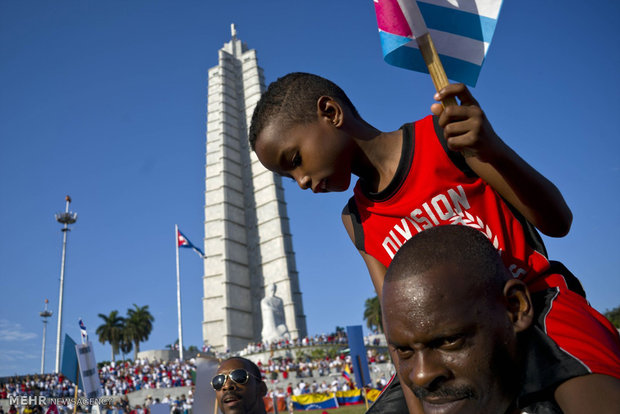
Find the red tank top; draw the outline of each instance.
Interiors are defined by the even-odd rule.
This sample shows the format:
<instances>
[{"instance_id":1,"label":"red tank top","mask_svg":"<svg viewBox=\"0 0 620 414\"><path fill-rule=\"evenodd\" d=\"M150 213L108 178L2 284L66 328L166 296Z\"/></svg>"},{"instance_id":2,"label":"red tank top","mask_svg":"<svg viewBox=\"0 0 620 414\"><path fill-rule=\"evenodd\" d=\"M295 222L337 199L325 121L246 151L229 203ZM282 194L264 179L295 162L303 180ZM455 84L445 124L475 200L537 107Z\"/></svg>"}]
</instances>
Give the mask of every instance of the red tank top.
<instances>
[{"instance_id":1,"label":"red tank top","mask_svg":"<svg viewBox=\"0 0 620 414\"><path fill-rule=\"evenodd\" d=\"M471 171L460 154L447 149L441 128L436 124L436 118L429 116L419 121L403 126L403 151L397 173L391 183L384 191L374 194L364 190L362 181L358 180L348 206L354 225L356 247L378 260L387 267L398 250L406 240L427 228L442 225L466 225L482 231L501 253L504 263L514 276L529 282L550 268L544 245L536 230L489 185Z\"/></svg>"}]
</instances>

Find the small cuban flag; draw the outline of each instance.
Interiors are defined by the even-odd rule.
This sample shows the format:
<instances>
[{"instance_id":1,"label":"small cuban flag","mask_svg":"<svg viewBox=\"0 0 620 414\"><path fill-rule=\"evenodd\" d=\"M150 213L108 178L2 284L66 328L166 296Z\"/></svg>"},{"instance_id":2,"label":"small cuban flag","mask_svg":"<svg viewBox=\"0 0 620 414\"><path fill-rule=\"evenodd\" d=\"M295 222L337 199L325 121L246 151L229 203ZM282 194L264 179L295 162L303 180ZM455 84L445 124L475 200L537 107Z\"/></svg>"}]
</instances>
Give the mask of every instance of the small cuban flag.
<instances>
[{"instance_id":1,"label":"small cuban flag","mask_svg":"<svg viewBox=\"0 0 620 414\"><path fill-rule=\"evenodd\" d=\"M193 244L182 234L180 230L177 230L177 243L178 247L186 248L190 248L192 249L202 257L200 258L204 258L205 256L201 249L200 249Z\"/></svg>"},{"instance_id":2,"label":"small cuban flag","mask_svg":"<svg viewBox=\"0 0 620 414\"><path fill-rule=\"evenodd\" d=\"M81 318L79 320L79 328L80 326L82 344L86 344L88 340L87 330Z\"/></svg>"},{"instance_id":3,"label":"small cuban flag","mask_svg":"<svg viewBox=\"0 0 620 414\"><path fill-rule=\"evenodd\" d=\"M374 0L377 21L384 59L389 64L416 71L429 73L415 39L429 32L448 78L471 86L475 86L483 63L494 33L503 0Z\"/></svg>"}]
</instances>

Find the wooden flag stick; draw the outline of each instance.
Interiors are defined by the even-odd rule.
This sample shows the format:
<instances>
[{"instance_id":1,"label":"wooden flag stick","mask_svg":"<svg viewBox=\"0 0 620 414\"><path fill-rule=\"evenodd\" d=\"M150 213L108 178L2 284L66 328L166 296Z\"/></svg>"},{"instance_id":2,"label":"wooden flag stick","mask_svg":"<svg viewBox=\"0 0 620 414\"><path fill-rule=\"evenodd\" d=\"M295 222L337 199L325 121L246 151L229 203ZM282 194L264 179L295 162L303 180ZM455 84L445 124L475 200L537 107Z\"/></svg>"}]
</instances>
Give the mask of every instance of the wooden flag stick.
<instances>
[{"instance_id":1,"label":"wooden flag stick","mask_svg":"<svg viewBox=\"0 0 620 414\"><path fill-rule=\"evenodd\" d=\"M412 35L415 37L419 49L426 64L437 92L447 86L449 82L423 17L420 11L416 0L397 0L401 10L411 30ZM451 105L457 105L456 98L448 98L441 102L445 107Z\"/></svg>"},{"instance_id":2,"label":"wooden flag stick","mask_svg":"<svg viewBox=\"0 0 620 414\"><path fill-rule=\"evenodd\" d=\"M417 44L429 71L436 90L438 91L450 84L449 82L431 37L429 32L416 38ZM452 105L457 105L456 99L453 97L443 99L442 103L444 107Z\"/></svg>"}]
</instances>

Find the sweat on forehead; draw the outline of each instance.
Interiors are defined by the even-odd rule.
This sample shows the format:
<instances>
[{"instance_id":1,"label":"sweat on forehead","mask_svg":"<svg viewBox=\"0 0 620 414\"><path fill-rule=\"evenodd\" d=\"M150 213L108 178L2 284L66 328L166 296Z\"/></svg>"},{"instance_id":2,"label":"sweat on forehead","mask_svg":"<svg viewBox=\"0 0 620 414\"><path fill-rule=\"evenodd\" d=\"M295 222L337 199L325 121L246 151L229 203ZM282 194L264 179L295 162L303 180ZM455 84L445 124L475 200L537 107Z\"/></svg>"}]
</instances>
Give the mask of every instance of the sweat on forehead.
<instances>
[{"instance_id":1,"label":"sweat on forehead","mask_svg":"<svg viewBox=\"0 0 620 414\"><path fill-rule=\"evenodd\" d=\"M506 270L498 252L484 234L479 231L466 226L456 225L447 225L430 228L416 235L406 242L396 254L387 271L384 283L390 283L400 281L426 272L431 268L441 265L455 265L470 277L478 278L477 282L487 283L491 281L493 286L501 288L510 277Z\"/></svg>"}]
</instances>

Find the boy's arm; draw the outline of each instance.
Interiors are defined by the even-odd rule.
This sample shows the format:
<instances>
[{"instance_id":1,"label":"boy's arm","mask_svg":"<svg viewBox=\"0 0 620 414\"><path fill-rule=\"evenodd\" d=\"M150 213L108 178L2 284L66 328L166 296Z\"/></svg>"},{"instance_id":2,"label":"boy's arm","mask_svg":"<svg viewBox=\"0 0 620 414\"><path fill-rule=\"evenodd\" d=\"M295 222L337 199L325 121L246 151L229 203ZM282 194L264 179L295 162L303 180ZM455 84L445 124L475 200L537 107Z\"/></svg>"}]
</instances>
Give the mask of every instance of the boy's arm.
<instances>
[{"instance_id":1,"label":"boy's arm","mask_svg":"<svg viewBox=\"0 0 620 414\"><path fill-rule=\"evenodd\" d=\"M376 292L380 301L382 298L382 286L387 269L383 264L373 257L362 251L358 250L364 261L367 267ZM342 216L342 220L348 234L354 245L355 245L355 239L353 223L350 215L343 212Z\"/></svg>"},{"instance_id":2,"label":"boy's arm","mask_svg":"<svg viewBox=\"0 0 620 414\"><path fill-rule=\"evenodd\" d=\"M364 261L367 267L380 302L382 301L382 287L387 269L383 264L373 257L362 251L358 250ZM406 402L408 408L409 414L423 414L423 409L420 402L409 388L405 386L402 386L403 382L401 381L401 386ZM355 239L353 223L350 215L343 211L342 218L343 223L352 242L355 246ZM392 349L388 347L388 351L398 373L398 363L397 358Z\"/></svg>"},{"instance_id":3,"label":"boy's arm","mask_svg":"<svg viewBox=\"0 0 620 414\"><path fill-rule=\"evenodd\" d=\"M439 124L444 130L444 135L451 150L462 152L470 168L511 204L531 223L548 236L560 237L568 234L572 221L572 214L558 188L527 163L497 136L482 110L467 88L461 84L450 84L435 95L435 100L442 100L448 97L458 97L461 102L461 106L449 106L444 109L440 104L433 104L430 111L439 116Z\"/></svg>"}]
</instances>

